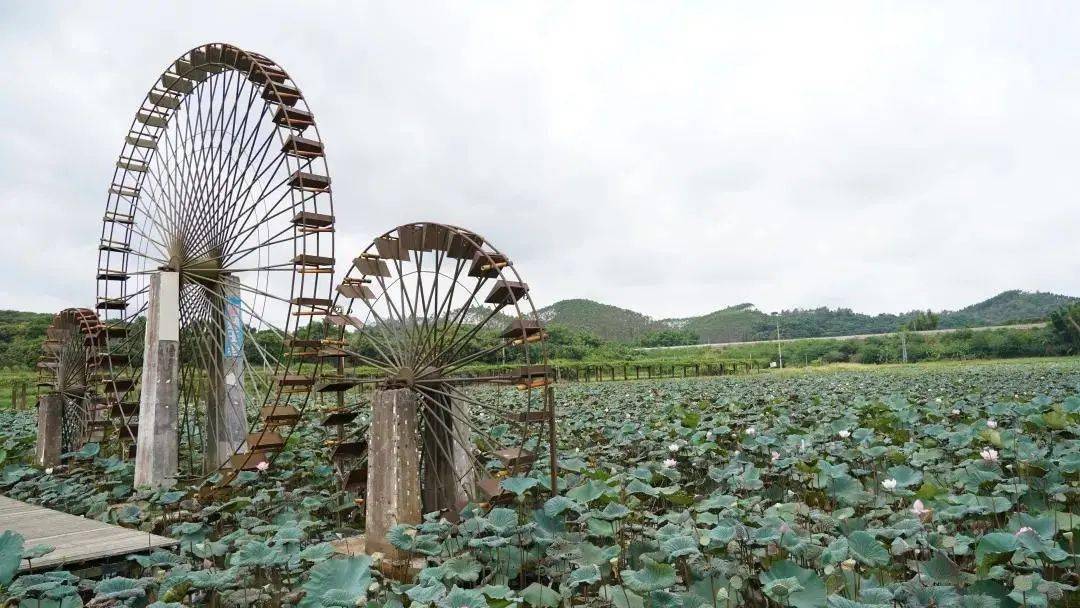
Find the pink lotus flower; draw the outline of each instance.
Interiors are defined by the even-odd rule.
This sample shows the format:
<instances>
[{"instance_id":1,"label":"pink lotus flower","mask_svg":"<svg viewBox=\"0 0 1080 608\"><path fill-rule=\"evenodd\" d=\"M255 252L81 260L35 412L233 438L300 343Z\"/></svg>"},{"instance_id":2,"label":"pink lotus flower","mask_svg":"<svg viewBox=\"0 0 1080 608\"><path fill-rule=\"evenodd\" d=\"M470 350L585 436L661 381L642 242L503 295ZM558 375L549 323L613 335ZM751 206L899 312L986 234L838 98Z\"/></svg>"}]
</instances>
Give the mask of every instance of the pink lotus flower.
<instances>
[{"instance_id":1,"label":"pink lotus flower","mask_svg":"<svg viewBox=\"0 0 1080 608\"><path fill-rule=\"evenodd\" d=\"M780 457L779 453L775 451L774 450L771 454L771 458L772 462L776 462Z\"/></svg>"},{"instance_id":2,"label":"pink lotus flower","mask_svg":"<svg viewBox=\"0 0 1080 608\"><path fill-rule=\"evenodd\" d=\"M1018 537L1026 533L1035 533L1035 531L1032 527L1024 526L1016 531L1014 535Z\"/></svg>"},{"instance_id":3,"label":"pink lotus flower","mask_svg":"<svg viewBox=\"0 0 1080 608\"><path fill-rule=\"evenodd\" d=\"M991 429L996 429L998 425L998 423L993 419L988 419L986 422L986 426Z\"/></svg>"},{"instance_id":4,"label":"pink lotus flower","mask_svg":"<svg viewBox=\"0 0 1080 608\"><path fill-rule=\"evenodd\" d=\"M994 449L988 447L979 452L984 461L991 462L998 462L998 452Z\"/></svg>"},{"instance_id":5,"label":"pink lotus flower","mask_svg":"<svg viewBox=\"0 0 1080 608\"><path fill-rule=\"evenodd\" d=\"M927 508L927 506L923 504L921 500L915 498L915 502L912 503L912 512L925 523L929 518L933 511Z\"/></svg>"},{"instance_id":6,"label":"pink lotus flower","mask_svg":"<svg viewBox=\"0 0 1080 608\"><path fill-rule=\"evenodd\" d=\"M257 470L261 472L265 472L266 471L270 468L270 464L266 461L260 461L256 466Z\"/></svg>"}]
</instances>

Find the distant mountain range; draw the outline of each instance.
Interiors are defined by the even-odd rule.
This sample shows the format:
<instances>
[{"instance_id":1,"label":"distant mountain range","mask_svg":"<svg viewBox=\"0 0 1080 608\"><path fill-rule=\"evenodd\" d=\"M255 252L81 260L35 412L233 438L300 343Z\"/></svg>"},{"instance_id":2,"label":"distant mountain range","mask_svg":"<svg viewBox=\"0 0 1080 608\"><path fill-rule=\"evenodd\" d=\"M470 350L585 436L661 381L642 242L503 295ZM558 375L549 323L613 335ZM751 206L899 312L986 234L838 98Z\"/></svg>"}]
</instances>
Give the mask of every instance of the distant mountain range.
<instances>
[{"instance_id":1,"label":"distant mountain range","mask_svg":"<svg viewBox=\"0 0 1080 608\"><path fill-rule=\"evenodd\" d=\"M765 340L775 337L775 319L748 303L724 308L701 316L676 319L655 319L638 312L584 299L571 299L557 302L538 311L543 321L587 333L605 340L633 344L656 331L684 330L696 336L699 343ZM956 311L941 311L940 328L952 328L1007 324L1043 320L1053 311L1079 299L1058 294L1012 290ZM916 313L867 315L844 309L817 308L782 311L780 322L783 338L834 336L892 332L913 318ZM38 359L46 329L53 315L13 311L0 311L0 367L31 367ZM487 309L474 309L466 314L467 323L475 323L487 318ZM500 315L492 321L494 327L503 327L510 320Z\"/></svg>"},{"instance_id":2,"label":"distant mountain range","mask_svg":"<svg viewBox=\"0 0 1080 608\"><path fill-rule=\"evenodd\" d=\"M700 316L675 319L655 319L635 311L584 299L561 300L538 311L545 323L554 323L589 333L605 340L632 343L652 332L673 329L685 330L697 335L699 343L710 343L761 340L775 337L775 319L748 303L728 307ZM1043 320L1053 311L1079 299L1054 293L1011 290L956 311L940 311L940 328L953 328L998 325ZM867 315L843 308L831 309L822 307L814 309L795 309L781 312L780 324L783 338L834 336L891 332L912 319L918 311L900 314Z\"/></svg>"}]
</instances>

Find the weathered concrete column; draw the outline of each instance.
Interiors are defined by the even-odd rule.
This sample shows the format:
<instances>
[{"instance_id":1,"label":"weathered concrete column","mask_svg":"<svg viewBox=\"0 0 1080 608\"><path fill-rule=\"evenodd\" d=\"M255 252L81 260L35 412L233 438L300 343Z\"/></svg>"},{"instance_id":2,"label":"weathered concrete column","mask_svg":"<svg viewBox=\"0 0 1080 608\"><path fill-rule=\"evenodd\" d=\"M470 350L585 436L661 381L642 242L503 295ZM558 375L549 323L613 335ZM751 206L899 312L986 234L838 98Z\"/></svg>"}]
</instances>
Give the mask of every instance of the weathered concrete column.
<instances>
[{"instance_id":1,"label":"weathered concrete column","mask_svg":"<svg viewBox=\"0 0 1080 608\"><path fill-rule=\"evenodd\" d=\"M50 468L59 464L62 450L62 425L64 400L62 395L58 393L51 393L40 396L38 403L36 457L36 463L45 468Z\"/></svg>"},{"instance_id":2,"label":"weathered concrete column","mask_svg":"<svg viewBox=\"0 0 1080 608\"><path fill-rule=\"evenodd\" d=\"M373 396L369 436L368 478L366 508L366 547L368 553L381 552L392 560L404 559L407 555L393 547L386 539L387 532L396 524L418 524L422 521L420 483L419 432L416 396L408 389L388 390L376 390Z\"/></svg>"},{"instance_id":3,"label":"weathered concrete column","mask_svg":"<svg viewBox=\"0 0 1080 608\"><path fill-rule=\"evenodd\" d=\"M217 302L222 308L214 313L218 317L215 329L221 332L216 342L220 347L213 357L213 369L207 371L210 375L206 417L206 444L204 468L207 474L215 471L232 456L245 441L248 429L245 406L244 377L245 366L244 337L241 296L237 281L234 277L223 277L223 282L228 284L214 287L221 296Z\"/></svg>"},{"instance_id":4,"label":"weathered concrete column","mask_svg":"<svg viewBox=\"0 0 1080 608\"><path fill-rule=\"evenodd\" d=\"M142 375L134 485L156 487L176 476L178 468L179 360L179 273L162 271L151 275L149 291Z\"/></svg>"}]
</instances>

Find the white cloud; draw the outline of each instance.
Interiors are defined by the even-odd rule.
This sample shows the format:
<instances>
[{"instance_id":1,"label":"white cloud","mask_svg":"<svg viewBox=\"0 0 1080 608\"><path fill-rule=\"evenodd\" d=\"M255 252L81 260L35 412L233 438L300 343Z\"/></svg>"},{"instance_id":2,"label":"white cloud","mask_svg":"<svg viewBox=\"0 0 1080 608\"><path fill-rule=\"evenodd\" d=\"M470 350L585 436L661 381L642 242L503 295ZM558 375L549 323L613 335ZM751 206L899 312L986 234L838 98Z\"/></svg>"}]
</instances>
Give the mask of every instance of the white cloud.
<instances>
[{"instance_id":1,"label":"white cloud","mask_svg":"<svg viewBox=\"0 0 1080 608\"><path fill-rule=\"evenodd\" d=\"M133 3L0 6L0 107L7 128L0 144L0 208L8 225L0 245L6 279L0 306L44 311L92 302L97 238L107 182L127 124L146 89L171 59L198 43L222 40L265 53L284 65L301 85L318 119L334 181L341 257L347 258L372 236L404 221L432 219L474 228L512 255L540 303L568 297L591 297L660 317L698 314L748 300L766 309L839 304L869 312L958 307L1011 287L1080 293L1080 266L1070 237L1080 220L1074 197L1080 154L1080 52L1075 5L870 3L757 5L589 4L481 4L189 3Z\"/></svg>"}]
</instances>

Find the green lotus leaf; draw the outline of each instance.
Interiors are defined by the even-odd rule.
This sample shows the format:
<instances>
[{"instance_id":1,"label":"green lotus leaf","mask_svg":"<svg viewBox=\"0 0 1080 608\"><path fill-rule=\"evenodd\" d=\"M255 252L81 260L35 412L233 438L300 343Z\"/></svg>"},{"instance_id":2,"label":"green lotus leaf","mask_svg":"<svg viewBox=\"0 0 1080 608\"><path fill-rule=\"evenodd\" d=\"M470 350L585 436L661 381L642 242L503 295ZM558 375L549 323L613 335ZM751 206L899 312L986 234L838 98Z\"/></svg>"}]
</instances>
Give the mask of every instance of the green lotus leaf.
<instances>
[{"instance_id":1,"label":"green lotus leaf","mask_svg":"<svg viewBox=\"0 0 1080 608\"><path fill-rule=\"evenodd\" d=\"M330 543L321 543L314 545L308 546L299 553L300 560L316 563L326 560L333 556L335 549Z\"/></svg>"},{"instance_id":2,"label":"green lotus leaf","mask_svg":"<svg viewBox=\"0 0 1080 608\"><path fill-rule=\"evenodd\" d=\"M631 590L639 592L647 592L670 588L676 581L676 573L674 567L669 564L657 562L647 557L641 559L642 568L638 570L628 570L623 573L624 584Z\"/></svg>"},{"instance_id":3,"label":"green lotus leaf","mask_svg":"<svg viewBox=\"0 0 1080 608\"><path fill-rule=\"evenodd\" d=\"M584 484L571 489L566 494L567 498L582 504L587 504L612 491L611 487L599 481L590 479Z\"/></svg>"},{"instance_id":4,"label":"green lotus leaf","mask_svg":"<svg viewBox=\"0 0 1080 608\"><path fill-rule=\"evenodd\" d=\"M921 472L904 465L898 465L888 469L886 473L886 478L894 479L897 483L897 486L903 488L913 486L921 482L923 476Z\"/></svg>"},{"instance_id":5,"label":"green lotus leaf","mask_svg":"<svg viewBox=\"0 0 1080 608\"><path fill-rule=\"evenodd\" d=\"M15 575L18 570L22 558L24 539L21 535L11 530L6 530L0 534L0 586L6 586L10 584Z\"/></svg>"},{"instance_id":6,"label":"green lotus leaf","mask_svg":"<svg viewBox=\"0 0 1080 608\"><path fill-rule=\"evenodd\" d=\"M440 603L440 608L487 608L487 601L481 591L473 589L461 589L455 585Z\"/></svg>"},{"instance_id":7,"label":"green lotus leaf","mask_svg":"<svg viewBox=\"0 0 1080 608\"><path fill-rule=\"evenodd\" d=\"M308 580L301 586L306 595L299 605L302 608L318 608L334 606L355 606L358 601L365 597L372 581L371 568L371 556L364 556L323 561L310 569Z\"/></svg>"},{"instance_id":8,"label":"green lotus leaf","mask_svg":"<svg viewBox=\"0 0 1080 608\"><path fill-rule=\"evenodd\" d=\"M601 598L613 604L617 608L644 608L645 604L643 598L636 593L620 585L608 585L600 587L600 594Z\"/></svg>"},{"instance_id":9,"label":"green lotus leaf","mask_svg":"<svg viewBox=\"0 0 1080 608\"><path fill-rule=\"evenodd\" d=\"M287 558L277 547L271 547L267 542L255 541L250 541L243 544L239 549L230 556L230 565L235 566L258 567L269 568L286 562Z\"/></svg>"},{"instance_id":10,"label":"green lotus leaf","mask_svg":"<svg viewBox=\"0 0 1080 608\"><path fill-rule=\"evenodd\" d=\"M473 582L477 581L482 570L481 564L471 555L465 554L456 556L444 562L442 566L451 581Z\"/></svg>"},{"instance_id":11,"label":"green lotus leaf","mask_svg":"<svg viewBox=\"0 0 1080 608\"><path fill-rule=\"evenodd\" d=\"M139 580L122 577L115 577L105 579L94 585L94 592L97 597L108 599L120 599L120 600L144 596L146 592L144 587L145 583Z\"/></svg>"},{"instance_id":12,"label":"green lotus leaf","mask_svg":"<svg viewBox=\"0 0 1080 608\"><path fill-rule=\"evenodd\" d=\"M137 555L129 556L128 559L134 561L144 568L159 567L166 568L170 568L184 563L184 560L179 556L168 551L156 550L148 555Z\"/></svg>"},{"instance_id":13,"label":"green lotus leaf","mask_svg":"<svg viewBox=\"0 0 1080 608\"><path fill-rule=\"evenodd\" d=\"M590 564L573 570L565 580L564 584L567 588L572 589L580 585L587 585L599 582L601 575L598 566Z\"/></svg>"},{"instance_id":14,"label":"green lotus leaf","mask_svg":"<svg viewBox=\"0 0 1080 608\"><path fill-rule=\"evenodd\" d=\"M761 573L760 578L765 594L779 603L796 608L815 608L826 605L826 585L814 571L802 568L787 559L779 562L774 563L768 571Z\"/></svg>"},{"instance_id":15,"label":"green lotus leaf","mask_svg":"<svg viewBox=\"0 0 1080 608\"><path fill-rule=\"evenodd\" d=\"M416 585L410 588L406 591L406 595L415 603L421 605L433 604L439 602L447 593L447 589L443 584L436 582L432 582L425 585Z\"/></svg>"},{"instance_id":16,"label":"green lotus leaf","mask_svg":"<svg viewBox=\"0 0 1080 608\"><path fill-rule=\"evenodd\" d=\"M513 493L518 496L522 496L530 489L540 484L536 478L517 476L504 479L500 483L502 488Z\"/></svg>"},{"instance_id":17,"label":"green lotus leaf","mask_svg":"<svg viewBox=\"0 0 1080 608\"><path fill-rule=\"evenodd\" d=\"M534 606L537 608L555 608L564 597L550 587L550 586L538 583L532 583L522 591L522 597L529 606Z\"/></svg>"},{"instance_id":18,"label":"green lotus leaf","mask_svg":"<svg viewBox=\"0 0 1080 608\"><path fill-rule=\"evenodd\" d=\"M858 561L869 566L882 566L888 564L891 558L887 549L871 534L865 531L856 531L847 537L850 554Z\"/></svg>"}]
</instances>

